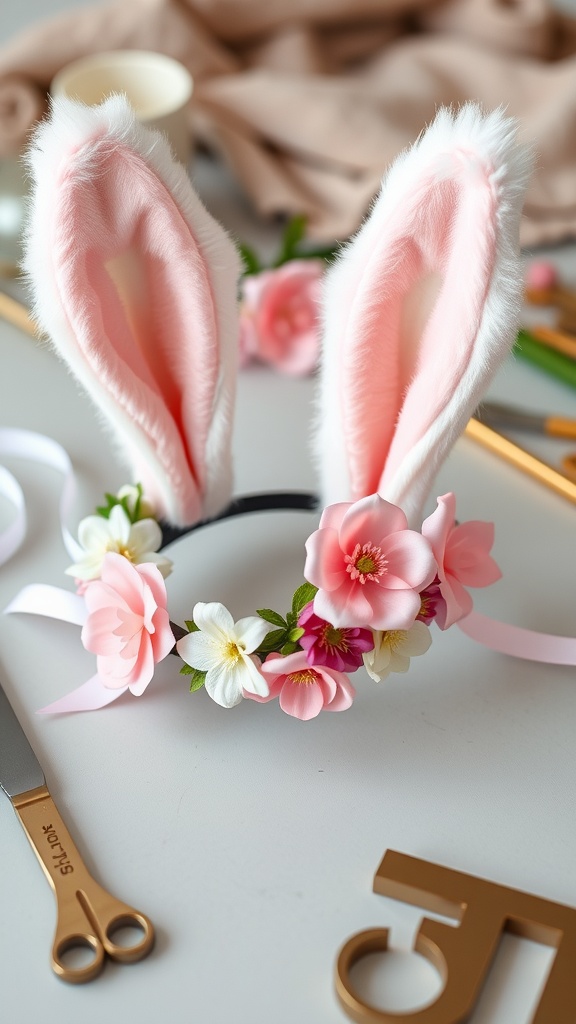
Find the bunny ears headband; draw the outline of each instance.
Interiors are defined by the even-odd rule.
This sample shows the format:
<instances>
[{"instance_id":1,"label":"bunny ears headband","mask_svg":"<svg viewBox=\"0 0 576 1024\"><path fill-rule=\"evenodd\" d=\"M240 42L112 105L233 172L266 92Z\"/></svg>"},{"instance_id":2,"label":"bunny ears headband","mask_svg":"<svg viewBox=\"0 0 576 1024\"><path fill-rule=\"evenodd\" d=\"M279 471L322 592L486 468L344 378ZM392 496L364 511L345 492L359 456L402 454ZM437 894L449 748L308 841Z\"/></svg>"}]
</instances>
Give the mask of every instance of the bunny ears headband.
<instances>
[{"instance_id":1,"label":"bunny ears headband","mask_svg":"<svg viewBox=\"0 0 576 1024\"><path fill-rule=\"evenodd\" d=\"M469 586L487 586L500 576L490 555L493 533L491 523L456 523L454 496L443 495L435 512L422 523L422 511L435 475L515 338L522 286L516 238L530 158L514 139L515 126L498 112L484 116L471 104L455 115L443 109L425 135L393 165L364 225L325 276L322 357L314 448L321 484L321 524L308 540L304 578L285 616L267 608L236 623L222 604L196 602L186 630L170 622L164 580L172 566L159 549L172 537L217 516L263 507L314 507L314 498L304 495L238 499L231 505L231 437L238 348L237 285L241 267L235 246L202 205L162 137L139 126L125 101L115 96L96 109L59 99L36 136L30 158L35 183L26 260L38 321L110 425L138 484L126 487L79 525L80 551L69 572L79 583L71 620L81 623L83 644L97 655L97 674L80 689L43 710L60 711L101 707L128 689L140 695L152 679L155 663L176 650L193 689L204 688L226 708L246 697L265 702L278 695L282 709L301 719L350 707L355 690L347 675L364 664L374 680L408 668L410 656L425 653L433 620L444 629L460 619L475 628Z\"/></svg>"}]
</instances>

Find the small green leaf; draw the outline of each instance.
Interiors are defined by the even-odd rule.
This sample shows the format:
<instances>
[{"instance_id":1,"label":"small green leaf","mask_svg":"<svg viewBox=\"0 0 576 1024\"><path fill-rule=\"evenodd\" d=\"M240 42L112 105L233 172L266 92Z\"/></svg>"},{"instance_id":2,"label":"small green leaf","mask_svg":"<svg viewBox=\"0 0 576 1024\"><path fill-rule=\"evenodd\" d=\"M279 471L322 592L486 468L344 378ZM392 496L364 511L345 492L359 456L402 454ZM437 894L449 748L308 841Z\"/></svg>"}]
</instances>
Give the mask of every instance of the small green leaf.
<instances>
[{"instance_id":1,"label":"small green leaf","mask_svg":"<svg viewBox=\"0 0 576 1024\"><path fill-rule=\"evenodd\" d=\"M298 650L298 644L290 641L288 641L281 647L280 653L285 656L293 653Z\"/></svg>"},{"instance_id":2,"label":"small green leaf","mask_svg":"<svg viewBox=\"0 0 576 1024\"><path fill-rule=\"evenodd\" d=\"M287 612L286 621L289 630L293 628L297 625L297 616L294 611Z\"/></svg>"},{"instance_id":3,"label":"small green leaf","mask_svg":"<svg viewBox=\"0 0 576 1024\"><path fill-rule=\"evenodd\" d=\"M132 514L130 510L128 496L126 495L119 499L115 503L120 505L123 509L128 517L129 521L133 522Z\"/></svg>"},{"instance_id":4,"label":"small green leaf","mask_svg":"<svg viewBox=\"0 0 576 1024\"><path fill-rule=\"evenodd\" d=\"M285 628L272 631L265 636L256 653L259 655L270 653L274 651L279 651L283 643L286 641L287 633Z\"/></svg>"},{"instance_id":5,"label":"small green leaf","mask_svg":"<svg viewBox=\"0 0 576 1024\"><path fill-rule=\"evenodd\" d=\"M199 631L199 627L195 624L194 620L190 619L192 620L185 620L185 624L190 634L191 633L197 631Z\"/></svg>"},{"instance_id":6,"label":"small green leaf","mask_svg":"<svg viewBox=\"0 0 576 1024\"><path fill-rule=\"evenodd\" d=\"M96 507L96 513L102 517L108 519L112 508L119 503L118 498L114 495L105 492L106 505Z\"/></svg>"},{"instance_id":7,"label":"small green leaf","mask_svg":"<svg viewBox=\"0 0 576 1024\"><path fill-rule=\"evenodd\" d=\"M298 244L304 238L306 229L306 218L302 215L297 215L288 221L285 228L280 251L274 265L276 267L280 266L295 257Z\"/></svg>"},{"instance_id":8,"label":"small green leaf","mask_svg":"<svg viewBox=\"0 0 576 1024\"><path fill-rule=\"evenodd\" d=\"M106 504L96 508L96 513L103 518L109 519L112 509L119 504L122 507L131 523L135 523L144 518L141 514L141 506L143 494L142 486L136 483L137 497L133 507L131 510L129 495L124 495L121 499L116 495L105 493Z\"/></svg>"},{"instance_id":9,"label":"small green leaf","mask_svg":"<svg viewBox=\"0 0 576 1024\"><path fill-rule=\"evenodd\" d=\"M190 692L194 692L201 688L205 684L206 672L193 669L191 674L190 687Z\"/></svg>"},{"instance_id":10,"label":"small green leaf","mask_svg":"<svg viewBox=\"0 0 576 1024\"><path fill-rule=\"evenodd\" d=\"M307 604L313 600L317 592L318 588L309 582L305 581L294 593L292 604L292 610L297 616Z\"/></svg>"},{"instance_id":11,"label":"small green leaf","mask_svg":"<svg viewBox=\"0 0 576 1024\"><path fill-rule=\"evenodd\" d=\"M239 243L238 247L244 266L245 274L249 275L258 273L262 268L259 260L254 250L243 243Z\"/></svg>"},{"instance_id":12,"label":"small green leaf","mask_svg":"<svg viewBox=\"0 0 576 1024\"><path fill-rule=\"evenodd\" d=\"M285 628L287 624L281 615L271 609L258 609L256 613L266 621L274 625Z\"/></svg>"},{"instance_id":13,"label":"small green leaf","mask_svg":"<svg viewBox=\"0 0 576 1024\"><path fill-rule=\"evenodd\" d=\"M304 634L305 630L299 627L295 627L289 631L288 636L288 640L291 642L297 643Z\"/></svg>"},{"instance_id":14,"label":"small green leaf","mask_svg":"<svg viewBox=\"0 0 576 1024\"><path fill-rule=\"evenodd\" d=\"M143 490L142 485L138 483L136 486L138 494L131 516L132 522L137 523L141 518L145 518L141 514L141 506L143 494Z\"/></svg>"},{"instance_id":15,"label":"small green leaf","mask_svg":"<svg viewBox=\"0 0 576 1024\"><path fill-rule=\"evenodd\" d=\"M180 674L185 675L192 675L195 670L194 668L186 663L184 663L180 669Z\"/></svg>"}]
</instances>

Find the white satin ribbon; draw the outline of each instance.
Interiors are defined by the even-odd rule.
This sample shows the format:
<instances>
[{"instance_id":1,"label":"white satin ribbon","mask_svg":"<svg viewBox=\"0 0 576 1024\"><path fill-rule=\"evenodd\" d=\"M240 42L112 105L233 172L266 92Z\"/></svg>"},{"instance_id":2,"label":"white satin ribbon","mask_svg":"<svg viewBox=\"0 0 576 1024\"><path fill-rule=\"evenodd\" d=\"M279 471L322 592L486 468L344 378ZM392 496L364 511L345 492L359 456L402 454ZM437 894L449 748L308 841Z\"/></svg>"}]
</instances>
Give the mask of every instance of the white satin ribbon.
<instances>
[{"instance_id":1,"label":"white satin ribbon","mask_svg":"<svg viewBox=\"0 0 576 1024\"><path fill-rule=\"evenodd\" d=\"M26 533L26 512L24 495L20 486L14 476L4 467L0 465L0 495L11 503L15 509L15 517L9 527L0 533L0 565L8 561L21 545Z\"/></svg>"},{"instance_id":2,"label":"white satin ribbon","mask_svg":"<svg viewBox=\"0 0 576 1024\"><path fill-rule=\"evenodd\" d=\"M15 612L39 615L82 626L87 619L87 611L85 602L82 596L54 586L45 584L31 584L24 587L9 604L4 610L4 614L10 614Z\"/></svg>"},{"instance_id":3,"label":"white satin ribbon","mask_svg":"<svg viewBox=\"0 0 576 1024\"><path fill-rule=\"evenodd\" d=\"M66 524L75 498L76 482L70 457L63 447L51 438L35 432L16 428L0 428L0 459L7 457L28 459L61 472L64 478L59 506L60 524L64 544L69 555L75 562L82 556L82 549L70 533ZM54 586L42 584L30 584L22 589L4 610L4 614L19 613L35 614L82 626L87 616L85 601L80 595ZM0 565L8 561L16 552L24 541L27 525L26 507L23 491L15 477L5 467L0 465L0 494L14 507L15 515L10 525L0 533ZM91 710L102 707L118 698L127 688L112 689L105 687L97 674L70 694L41 709L38 713L56 713L70 711Z\"/></svg>"},{"instance_id":4,"label":"white satin ribbon","mask_svg":"<svg viewBox=\"0 0 576 1024\"><path fill-rule=\"evenodd\" d=\"M21 458L37 462L62 473L64 477L59 507L61 531L65 547L71 558L76 562L81 556L82 550L68 529L66 523L72 507L76 491L75 476L69 455L61 445L47 436L34 432L17 428L0 428L0 460L5 457ZM12 473L0 465L0 495L8 500L15 508L15 517L10 526L0 533L0 565L7 561L20 547L25 537L27 522L24 496L21 488Z\"/></svg>"}]
</instances>

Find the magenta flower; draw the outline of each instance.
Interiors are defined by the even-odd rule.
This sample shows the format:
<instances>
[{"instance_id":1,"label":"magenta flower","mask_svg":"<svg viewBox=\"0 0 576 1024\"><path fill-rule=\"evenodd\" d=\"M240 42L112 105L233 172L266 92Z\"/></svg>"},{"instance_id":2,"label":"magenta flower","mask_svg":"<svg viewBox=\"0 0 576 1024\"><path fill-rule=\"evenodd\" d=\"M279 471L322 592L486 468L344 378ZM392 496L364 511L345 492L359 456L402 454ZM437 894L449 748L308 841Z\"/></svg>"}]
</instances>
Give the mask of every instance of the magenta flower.
<instances>
[{"instance_id":1,"label":"magenta flower","mask_svg":"<svg viewBox=\"0 0 576 1024\"><path fill-rule=\"evenodd\" d=\"M415 619L423 622L428 625L438 616L444 613L441 611L447 606L441 594L438 576L436 577L430 585L420 592L420 599L421 603L419 612Z\"/></svg>"},{"instance_id":2,"label":"magenta flower","mask_svg":"<svg viewBox=\"0 0 576 1024\"><path fill-rule=\"evenodd\" d=\"M354 503L339 503L327 507L322 514L319 528L306 542L307 557L304 573L307 580L319 588L314 601L314 612L337 628L370 627L376 629L407 629L416 618L421 604L419 592L431 583L436 574L437 569L430 545L419 533L409 530L405 513L375 493Z\"/></svg>"},{"instance_id":3,"label":"magenta flower","mask_svg":"<svg viewBox=\"0 0 576 1024\"><path fill-rule=\"evenodd\" d=\"M438 566L439 588L445 604L438 606L436 620L441 629L445 629L470 613L474 602L464 586L483 587L490 585L502 577L500 570L490 554L494 539L494 524L481 521L469 521L455 526L455 497L451 492L438 498L437 508L423 523L422 532L431 544Z\"/></svg>"},{"instance_id":4,"label":"magenta flower","mask_svg":"<svg viewBox=\"0 0 576 1024\"><path fill-rule=\"evenodd\" d=\"M98 674L104 686L115 689L128 687L134 695L141 695L152 678L155 665L169 654L175 643L166 606L167 598L164 580L156 565L149 563L134 565L124 556L110 551L103 557L101 579L89 583L84 594L89 615L82 630L82 641L86 649L97 655Z\"/></svg>"},{"instance_id":5,"label":"magenta flower","mask_svg":"<svg viewBox=\"0 0 576 1024\"><path fill-rule=\"evenodd\" d=\"M298 618L298 626L305 631L298 641L307 654L307 660L310 665L323 665L341 672L354 672L363 664L363 654L373 648L374 644L372 630L357 627L349 628L337 628L315 614L312 601L301 612Z\"/></svg>"},{"instance_id":6,"label":"magenta flower","mask_svg":"<svg viewBox=\"0 0 576 1024\"><path fill-rule=\"evenodd\" d=\"M270 654L260 669L269 686L269 695L264 697L245 691L243 696L261 702L267 702L278 696L280 706L285 713L302 720L308 720L317 716L321 710L342 711L350 707L355 695L355 690L347 676L343 673L325 666L317 666L313 669L308 663L305 651L299 651L286 656Z\"/></svg>"}]
</instances>

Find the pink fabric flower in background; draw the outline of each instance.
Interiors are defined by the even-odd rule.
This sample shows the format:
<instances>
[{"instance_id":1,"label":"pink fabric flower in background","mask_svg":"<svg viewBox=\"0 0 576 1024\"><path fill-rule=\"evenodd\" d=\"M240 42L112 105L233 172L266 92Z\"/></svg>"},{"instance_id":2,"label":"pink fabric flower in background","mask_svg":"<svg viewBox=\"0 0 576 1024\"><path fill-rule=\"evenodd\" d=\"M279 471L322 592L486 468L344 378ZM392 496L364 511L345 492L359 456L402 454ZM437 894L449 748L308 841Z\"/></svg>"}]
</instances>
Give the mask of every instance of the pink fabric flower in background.
<instances>
[{"instance_id":1,"label":"pink fabric flower in background","mask_svg":"<svg viewBox=\"0 0 576 1024\"><path fill-rule=\"evenodd\" d=\"M321 281L325 266L324 261L313 259L295 259L277 268L246 276L241 283L240 326L240 356L243 366L252 358L260 359L284 373L297 376L311 373L317 365L320 346L319 314Z\"/></svg>"},{"instance_id":2,"label":"pink fabric flower in background","mask_svg":"<svg viewBox=\"0 0 576 1024\"><path fill-rule=\"evenodd\" d=\"M445 604L438 607L436 619L441 629L445 629L470 613L474 602L465 587L486 587L501 578L501 571L490 555L494 539L494 526L491 522L471 521L455 525L455 497L452 492L437 498L437 508L423 523L422 532L431 544L438 566L439 588Z\"/></svg>"},{"instance_id":3,"label":"pink fabric flower in background","mask_svg":"<svg viewBox=\"0 0 576 1024\"><path fill-rule=\"evenodd\" d=\"M100 579L92 582L86 588L85 595L88 617L82 631L82 641L86 649L97 655L98 675L104 686L115 689L128 687L134 695L140 695L152 679L155 664L167 657L175 643L166 606L167 598L164 580L156 565L149 563L134 565L123 555L111 552L104 557Z\"/></svg>"},{"instance_id":4,"label":"pink fabric flower in background","mask_svg":"<svg viewBox=\"0 0 576 1024\"><path fill-rule=\"evenodd\" d=\"M313 669L308 662L305 651L298 651L290 655L284 656L276 654L269 655L261 667L261 671L269 685L269 694L265 698L245 691L244 696L259 702L267 702L278 696L281 709L293 717L306 721L315 717L323 710L334 711L343 711L351 706L356 691L347 676L341 672L326 666L317 665Z\"/></svg>"},{"instance_id":5,"label":"pink fabric flower in background","mask_svg":"<svg viewBox=\"0 0 576 1024\"><path fill-rule=\"evenodd\" d=\"M369 626L375 629L407 629L415 619L421 607L420 591L429 585L436 575L437 567L430 545L419 533L408 529L407 518L402 510L374 494L353 503L339 503L327 507L322 514L319 528L306 542L307 555L304 573L307 580L319 588L314 601L314 613L337 627Z\"/></svg>"},{"instance_id":6,"label":"pink fabric flower in background","mask_svg":"<svg viewBox=\"0 0 576 1024\"><path fill-rule=\"evenodd\" d=\"M304 633L299 640L301 647L306 651L308 664L315 666L323 665L341 672L354 672L363 664L363 654L373 648L374 644L372 630L357 627L349 628L337 628L315 614L312 601L301 612L298 618L298 626L304 629Z\"/></svg>"}]
</instances>

